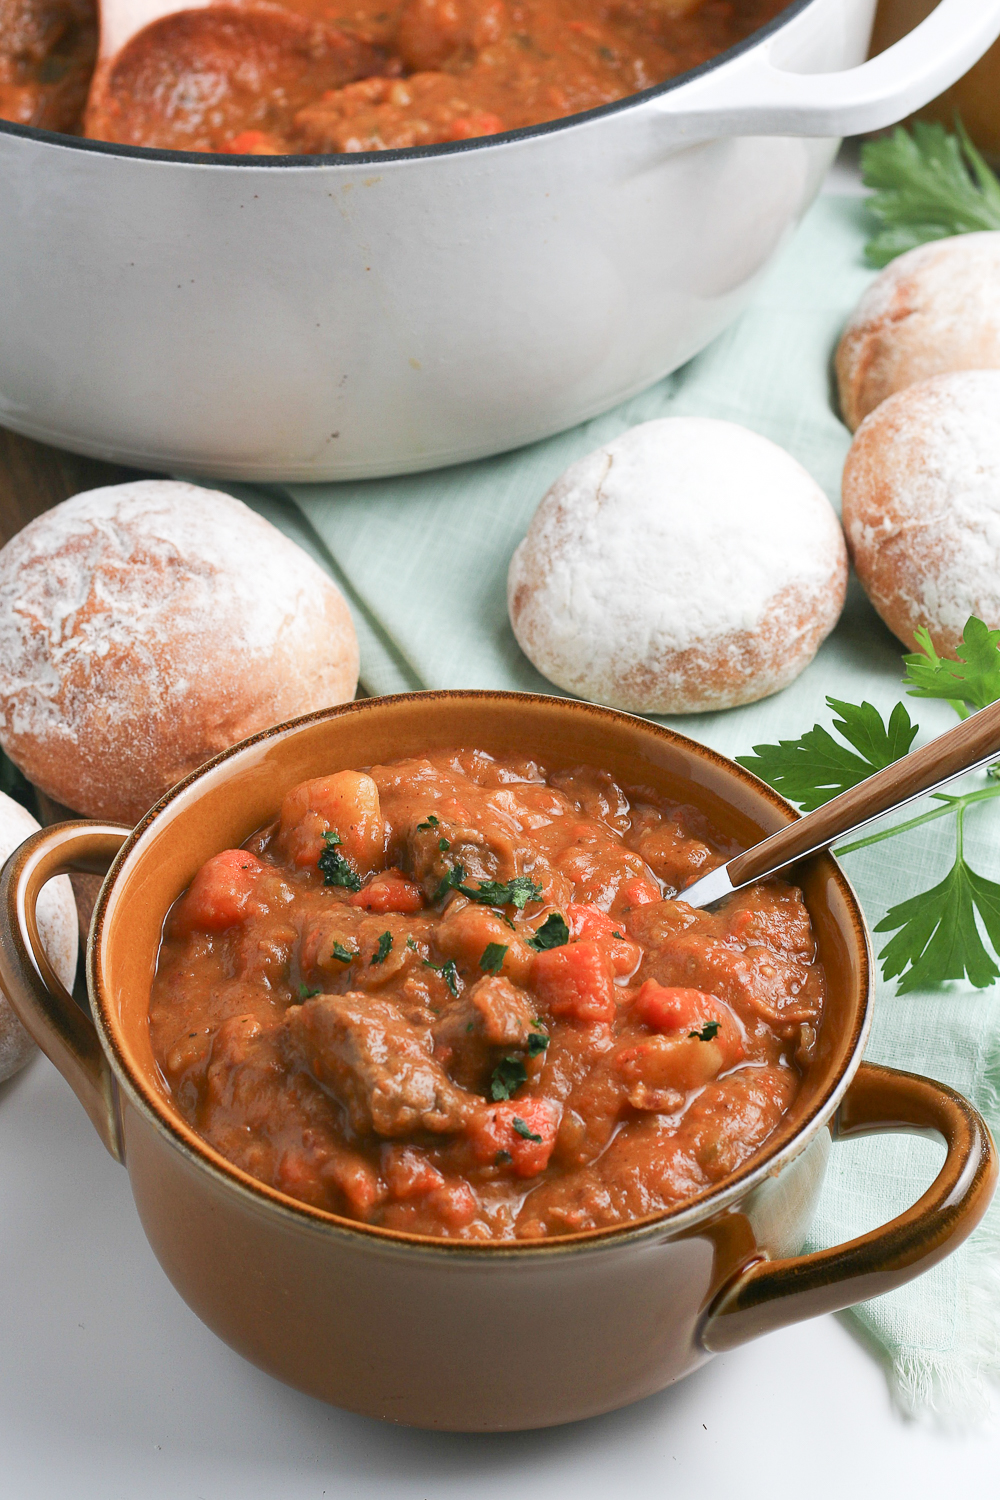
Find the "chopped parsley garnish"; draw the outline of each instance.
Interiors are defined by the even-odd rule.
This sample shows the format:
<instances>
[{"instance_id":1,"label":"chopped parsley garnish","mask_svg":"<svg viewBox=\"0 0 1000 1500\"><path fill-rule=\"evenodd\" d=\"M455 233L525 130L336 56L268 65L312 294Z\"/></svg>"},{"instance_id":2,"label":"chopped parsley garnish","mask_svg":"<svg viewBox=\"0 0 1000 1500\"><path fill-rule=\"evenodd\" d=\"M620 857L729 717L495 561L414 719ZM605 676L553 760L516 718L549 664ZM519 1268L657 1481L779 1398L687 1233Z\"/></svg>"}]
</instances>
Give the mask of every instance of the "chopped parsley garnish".
<instances>
[{"instance_id":1,"label":"chopped parsley garnish","mask_svg":"<svg viewBox=\"0 0 1000 1500\"><path fill-rule=\"evenodd\" d=\"M559 912L555 912L550 915L533 936L527 939L527 945L537 951L544 951L565 945L569 942L570 932L564 917Z\"/></svg>"},{"instance_id":2,"label":"chopped parsley garnish","mask_svg":"<svg viewBox=\"0 0 1000 1500\"><path fill-rule=\"evenodd\" d=\"M511 1163L513 1159L512 1155L505 1150L501 1150L496 1153L494 1160L496 1165L505 1165Z\"/></svg>"},{"instance_id":3,"label":"chopped parsley garnish","mask_svg":"<svg viewBox=\"0 0 1000 1500\"><path fill-rule=\"evenodd\" d=\"M864 183L877 191L866 201L866 207L882 225L866 247L868 262L881 268L898 255L922 243L967 232L1000 229L1000 183L976 149L957 117L955 134L950 134L941 124L916 121L911 134L899 127L890 136L864 144L860 155Z\"/></svg>"},{"instance_id":4,"label":"chopped parsley garnish","mask_svg":"<svg viewBox=\"0 0 1000 1500\"><path fill-rule=\"evenodd\" d=\"M512 1126L516 1134L524 1139L532 1141L536 1143L541 1143L542 1139L542 1135L533 1133L523 1119L519 1117L514 1117L512 1121Z\"/></svg>"},{"instance_id":5,"label":"chopped parsley garnish","mask_svg":"<svg viewBox=\"0 0 1000 1500\"><path fill-rule=\"evenodd\" d=\"M334 942L332 946L332 953L335 958L344 963L350 963L354 958L358 956L357 950L352 950L338 942Z\"/></svg>"},{"instance_id":6,"label":"chopped parsley garnish","mask_svg":"<svg viewBox=\"0 0 1000 1500\"><path fill-rule=\"evenodd\" d=\"M450 842L445 837L440 837L438 843L439 851L446 852L450 850L451 846Z\"/></svg>"},{"instance_id":7,"label":"chopped parsley garnish","mask_svg":"<svg viewBox=\"0 0 1000 1500\"><path fill-rule=\"evenodd\" d=\"M338 852L338 847L342 842L340 835L335 831L329 830L322 835L327 845L318 858L318 868L324 876L324 885L329 886L339 886L354 892L361 891L364 882L345 857Z\"/></svg>"},{"instance_id":8,"label":"chopped parsley garnish","mask_svg":"<svg viewBox=\"0 0 1000 1500\"><path fill-rule=\"evenodd\" d=\"M451 889L455 889L472 901L485 905L501 908L511 905L521 911L528 902L539 899L543 888L524 875L515 877L506 882L482 881L475 887L466 884L466 870L462 864L457 862L442 879L432 898L434 904L443 900Z\"/></svg>"},{"instance_id":9,"label":"chopped parsley garnish","mask_svg":"<svg viewBox=\"0 0 1000 1500\"><path fill-rule=\"evenodd\" d=\"M625 940L625 936L621 931L614 930L612 933L612 937L619 940Z\"/></svg>"},{"instance_id":10,"label":"chopped parsley garnish","mask_svg":"<svg viewBox=\"0 0 1000 1500\"><path fill-rule=\"evenodd\" d=\"M701 1030L693 1030L688 1033L689 1038L697 1039L703 1042L708 1042L714 1040L720 1029L720 1023L717 1021L708 1021L703 1026Z\"/></svg>"},{"instance_id":11,"label":"chopped parsley garnish","mask_svg":"<svg viewBox=\"0 0 1000 1500\"><path fill-rule=\"evenodd\" d=\"M465 870L463 865L456 863L446 873L440 882L432 898L432 905L443 901L451 889L461 889L461 884L465 878Z\"/></svg>"},{"instance_id":12,"label":"chopped parsley garnish","mask_svg":"<svg viewBox=\"0 0 1000 1500\"><path fill-rule=\"evenodd\" d=\"M549 1044L550 1039L547 1035L535 1032L528 1036L527 1049L529 1057L535 1057L540 1055L545 1052Z\"/></svg>"},{"instance_id":13,"label":"chopped parsley garnish","mask_svg":"<svg viewBox=\"0 0 1000 1500\"><path fill-rule=\"evenodd\" d=\"M527 1073L523 1062L515 1058L507 1057L502 1059L493 1072L491 1080L491 1095L494 1101L508 1100L515 1091L527 1081Z\"/></svg>"},{"instance_id":14,"label":"chopped parsley garnish","mask_svg":"<svg viewBox=\"0 0 1000 1500\"><path fill-rule=\"evenodd\" d=\"M418 831L426 831L434 829L439 826L439 819L431 813L425 821L417 825Z\"/></svg>"},{"instance_id":15,"label":"chopped parsley garnish","mask_svg":"<svg viewBox=\"0 0 1000 1500\"><path fill-rule=\"evenodd\" d=\"M485 948L479 962L480 969L487 974L497 974L501 971L504 959L508 951L508 945L494 942L490 942Z\"/></svg>"},{"instance_id":16,"label":"chopped parsley garnish","mask_svg":"<svg viewBox=\"0 0 1000 1500\"><path fill-rule=\"evenodd\" d=\"M300 983L298 987L298 992L300 1001L304 1001L319 995L322 991L318 988L309 988L304 983Z\"/></svg>"},{"instance_id":17,"label":"chopped parsley garnish","mask_svg":"<svg viewBox=\"0 0 1000 1500\"><path fill-rule=\"evenodd\" d=\"M526 876L517 876L506 882L488 881L482 882L474 889L463 884L457 887L468 898L481 904L498 907L512 905L520 911L530 902L539 899L542 893L542 887Z\"/></svg>"},{"instance_id":18,"label":"chopped parsley garnish","mask_svg":"<svg viewBox=\"0 0 1000 1500\"><path fill-rule=\"evenodd\" d=\"M457 998L459 993L459 980L457 968L454 960L449 960L440 966L425 960L425 966L440 974L442 979L453 996Z\"/></svg>"},{"instance_id":19,"label":"chopped parsley garnish","mask_svg":"<svg viewBox=\"0 0 1000 1500\"><path fill-rule=\"evenodd\" d=\"M393 939L390 931L385 931L380 935L376 952L369 961L370 966L383 963L387 957L393 946Z\"/></svg>"},{"instance_id":20,"label":"chopped parsley garnish","mask_svg":"<svg viewBox=\"0 0 1000 1500\"><path fill-rule=\"evenodd\" d=\"M406 947L414 951L419 952L418 946L412 937L408 937L406 941Z\"/></svg>"}]
</instances>

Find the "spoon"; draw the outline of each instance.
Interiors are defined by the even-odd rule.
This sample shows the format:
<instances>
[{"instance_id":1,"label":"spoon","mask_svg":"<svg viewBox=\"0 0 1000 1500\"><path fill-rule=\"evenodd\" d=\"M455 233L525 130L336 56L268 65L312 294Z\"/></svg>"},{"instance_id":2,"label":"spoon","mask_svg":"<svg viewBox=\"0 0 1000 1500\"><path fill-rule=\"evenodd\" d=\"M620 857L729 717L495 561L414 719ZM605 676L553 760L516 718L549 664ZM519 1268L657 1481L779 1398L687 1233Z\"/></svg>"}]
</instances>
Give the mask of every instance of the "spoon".
<instances>
[{"instance_id":1,"label":"spoon","mask_svg":"<svg viewBox=\"0 0 1000 1500\"><path fill-rule=\"evenodd\" d=\"M845 835L857 833L886 814L940 788L959 775L984 767L1000 755L1000 701L984 708L917 751L909 754L867 779L695 881L677 898L694 907L707 907L735 891L777 873L798 860L824 850Z\"/></svg>"}]
</instances>

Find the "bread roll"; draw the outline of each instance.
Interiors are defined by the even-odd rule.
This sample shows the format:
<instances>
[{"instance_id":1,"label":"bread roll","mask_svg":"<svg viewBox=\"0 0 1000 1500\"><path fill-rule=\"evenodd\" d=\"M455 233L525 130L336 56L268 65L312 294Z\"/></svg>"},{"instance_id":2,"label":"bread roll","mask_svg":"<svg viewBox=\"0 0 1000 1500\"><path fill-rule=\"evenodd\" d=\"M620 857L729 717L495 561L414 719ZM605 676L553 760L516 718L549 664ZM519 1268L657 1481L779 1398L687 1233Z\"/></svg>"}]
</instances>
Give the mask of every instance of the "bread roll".
<instances>
[{"instance_id":1,"label":"bread roll","mask_svg":"<svg viewBox=\"0 0 1000 1500\"><path fill-rule=\"evenodd\" d=\"M804 669L840 615L845 595L848 558L837 517L821 489L798 463L769 440L732 423L700 418L674 418L644 423L572 465L547 492L509 566L508 609L514 633L525 654L548 679L572 694L636 712L677 714L724 708L757 700L787 685Z\"/></svg>"},{"instance_id":2,"label":"bread roll","mask_svg":"<svg viewBox=\"0 0 1000 1500\"><path fill-rule=\"evenodd\" d=\"M47 795L85 815L132 823L176 781L218 752L266 726L352 698L357 682L359 649L347 605L332 581L301 549L239 501L221 493L174 481L144 480L78 494L30 523L0 551L0 743L26 776Z\"/></svg>"},{"instance_id":3,"label":"bread roll","mask_svg":"<svg viewBox=\"0 0 1000 1500\"><path fill-rule=\"evenodd\" d=\"M920 246L898 257L874 280L855 310L837 349L836 366L842 416L851 431L888 396L934 375L963 370L1000 368L1000 232L992 231L957 236Z\"/></svg>"},{"instance_id":4,"label":"bread roll","mask_svg":"<svg viewBox=\"0 0 1000 1500\"><path fill-rule=\"evenodd\" d=\"M39 898L37 912L40 940L56 974L68 991L73 989L78 951L77 916L68 876L61 876L46 884ZM20 1069L35 1050L35 1045L4 996L0 993L0 1081L7 1079ZM39 823L19 804L0 792L0 865L28 837L39 829Z\"/></svg>"},{"instance_id":5,"label":"bread roll","mask_svg":"<svg viewBox=\"0 0 1000 1500\"><path fill-rule=\"evenodd\" d=\"M969 616L974 614L992 628L1000 627L1000 372L978 371L937 376L890 397L860 425L851 448L843 475L843 521L857 575L876 609L897 638L912 648L916 626L926 626L939 653L953 655Z\"/></svg>"}]
</instances>

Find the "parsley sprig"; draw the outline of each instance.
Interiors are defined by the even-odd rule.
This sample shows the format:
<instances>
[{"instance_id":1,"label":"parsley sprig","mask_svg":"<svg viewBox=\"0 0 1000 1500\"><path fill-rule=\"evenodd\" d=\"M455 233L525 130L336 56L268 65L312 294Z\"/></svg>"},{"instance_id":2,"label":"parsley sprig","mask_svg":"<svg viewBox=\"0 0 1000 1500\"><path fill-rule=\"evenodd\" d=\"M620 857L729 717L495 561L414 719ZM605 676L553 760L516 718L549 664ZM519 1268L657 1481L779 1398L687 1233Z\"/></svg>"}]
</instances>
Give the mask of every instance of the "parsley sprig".
<instances>
[{"instance_id":1,"label":"parsley sprig","mask_svg":"<svg viewBox=\"0 0 1000 1500\"><path fill-rule=\"evenodd\" d=\"M907 754L920 727L912 723L903 702L896 705L886 723L871 703L856 705L828 696L825 702L839 717L833 720L833 728L848 745L842 745L818 723L795 741L779 741L777 745L754 745L754 756L736 757L737 762L757 775L806 812L813 811L835 796L849 789Z\"/></svg>"},{"instance_id":2,"label":"parsley sprig","mask_svg":"<svg viewBox=\"0 0 1000 1500\"><path fill-rule=\"evenodd\" d=\"M954 135L938 123L914 122L912 134L900 126L891 135L865 144L860 155L864 183L876 190L866 204L882 226L865 247L869 263L881 268L903 252L930 241L969 232L1000 229L1000 182L984 161L956 115Z\"/></svg>"},{"instance_id":3,"label":"parsley sprig","mask_svg":"<svg viewBox=\"0 0 1000 1500\"><path fill-rule=\"evenodd\" d=\"M919 648L917 653L904 656L905 671L904 682L911 697L947 699L962 720L1000 697L1000 630L990 630L977 618L971 617L966 625L954 660L938 656L927 630L919 626L914 632Z\"/></svg>"},{"instance_id":4,"label":"parsley sprig","mask_svg":"<svg viewBox=\"0 0 1000 1500\"><path fill-rule=\"evenodd\" d=\"M976 988L990 987L1000 976L1000 969L987 949L984 937L1000 959L1000 885L973 871L964 855L964 818L971 807L1000 797L1000 765L987 772L987 785L962 795L932 793L936 807L833 850L840 857L944 817L955 818L955 859L944 881L891 907L874 931L894 934L879 954L885 980L898 979L897 992L902 994L965 978ZM896 704L886 724L871 704L852 705L828 697L828 704L839 716L832 725L846 746L817 724L797 740L754 746L754 755L737 759L807 812L908 753L920 726L911 723L903 703ZM904 683L911 697L945 699L962 719L1000 698L1000 630L990 631L982 621L970 616L954 659L939 657L926 631L916 631L919 651L904 656Z\"/></svg>"}]
</instances>

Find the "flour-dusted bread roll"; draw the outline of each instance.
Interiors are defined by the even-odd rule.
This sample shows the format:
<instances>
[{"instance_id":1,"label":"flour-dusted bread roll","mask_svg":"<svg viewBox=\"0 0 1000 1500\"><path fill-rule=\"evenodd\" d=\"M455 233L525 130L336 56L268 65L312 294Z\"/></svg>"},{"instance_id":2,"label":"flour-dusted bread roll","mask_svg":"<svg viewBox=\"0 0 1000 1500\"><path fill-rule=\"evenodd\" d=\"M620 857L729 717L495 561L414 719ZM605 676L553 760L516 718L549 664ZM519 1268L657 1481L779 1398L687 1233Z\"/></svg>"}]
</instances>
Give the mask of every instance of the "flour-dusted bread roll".
<instances>
[{"instance_id":1,"label":"flour-dusted bread roll","mask_svg":"<svg viewBox=\"0 0 1000 1500\"><path fill-rule=\"evenodd\" d=\"M79 494L33 521L0 551L0 744L28 778L56 801L89 816L133 822L172 784L216 753L264 727L353 697L358 673L358 644L345 600L327 575L300 548L242 503L224 494L174 481L144 480Z\"/></svg>"},{"instance_id":2,"label":"flour-dusted bread roll","mask_svg":"<svg viewBox=\"0 0 1000 1500\"><path fill-rule=\"evenodd\" d=\"M920 246L896 258L872 283L855 310L838 346L836 368L843 419L852 431L887 397L934 375L964 370L1000 368L1000 231L961 235Z\"/></svg>"},{"instance_id":3,"label":"flour-dusted bread roll","mask_svg":"<svg viewBox=\"0 0 1000 1500\"><path fill-rule=\"evenodd\" d=\"M61 876L46 884L39 898L37 912L40 940L57 976L68 990L72 990L76 970L78 947L77 913L68 876ZM35 1050L35 1045L4 996L0 993L0 1081L7 1079L20 1069ZM39 824L22 806L0 792L0 866L27 837L39 830Z\"/></svg>"},{"instance_id":4,"label":"flour-dusted bread roll","mask_svg":"<svg viewBox=\"0 0 1000 1500\"><path fill-rule=\"evenodd\" d=\"M637 427L570 466L545 495L508 569L508 609L515 636L528 658L553 683L577 696L644 713L689 713L749 703L783 688L803 670L839 617L846 593L847 555L839 523L824 493L801 466L772 442L733 423L701 418L660 419Z\"/></svg>"},{"instance_id":5,"label":"flour-dusted bread roll","mask_svg":"<svg viewBox=\"0 0 1000 1500\"><path fill-rule=\"evenodd\" d=\"M972 371L934 377L888 399L862 423L852 444L843 475L843 520L851 553L860 581L880 616L900 640L912 648L916 626L926 626L939 653L954 654L969 615L976 615L992 628L1000 627L1000 372Z\"/></svg>"}]
</instances>

